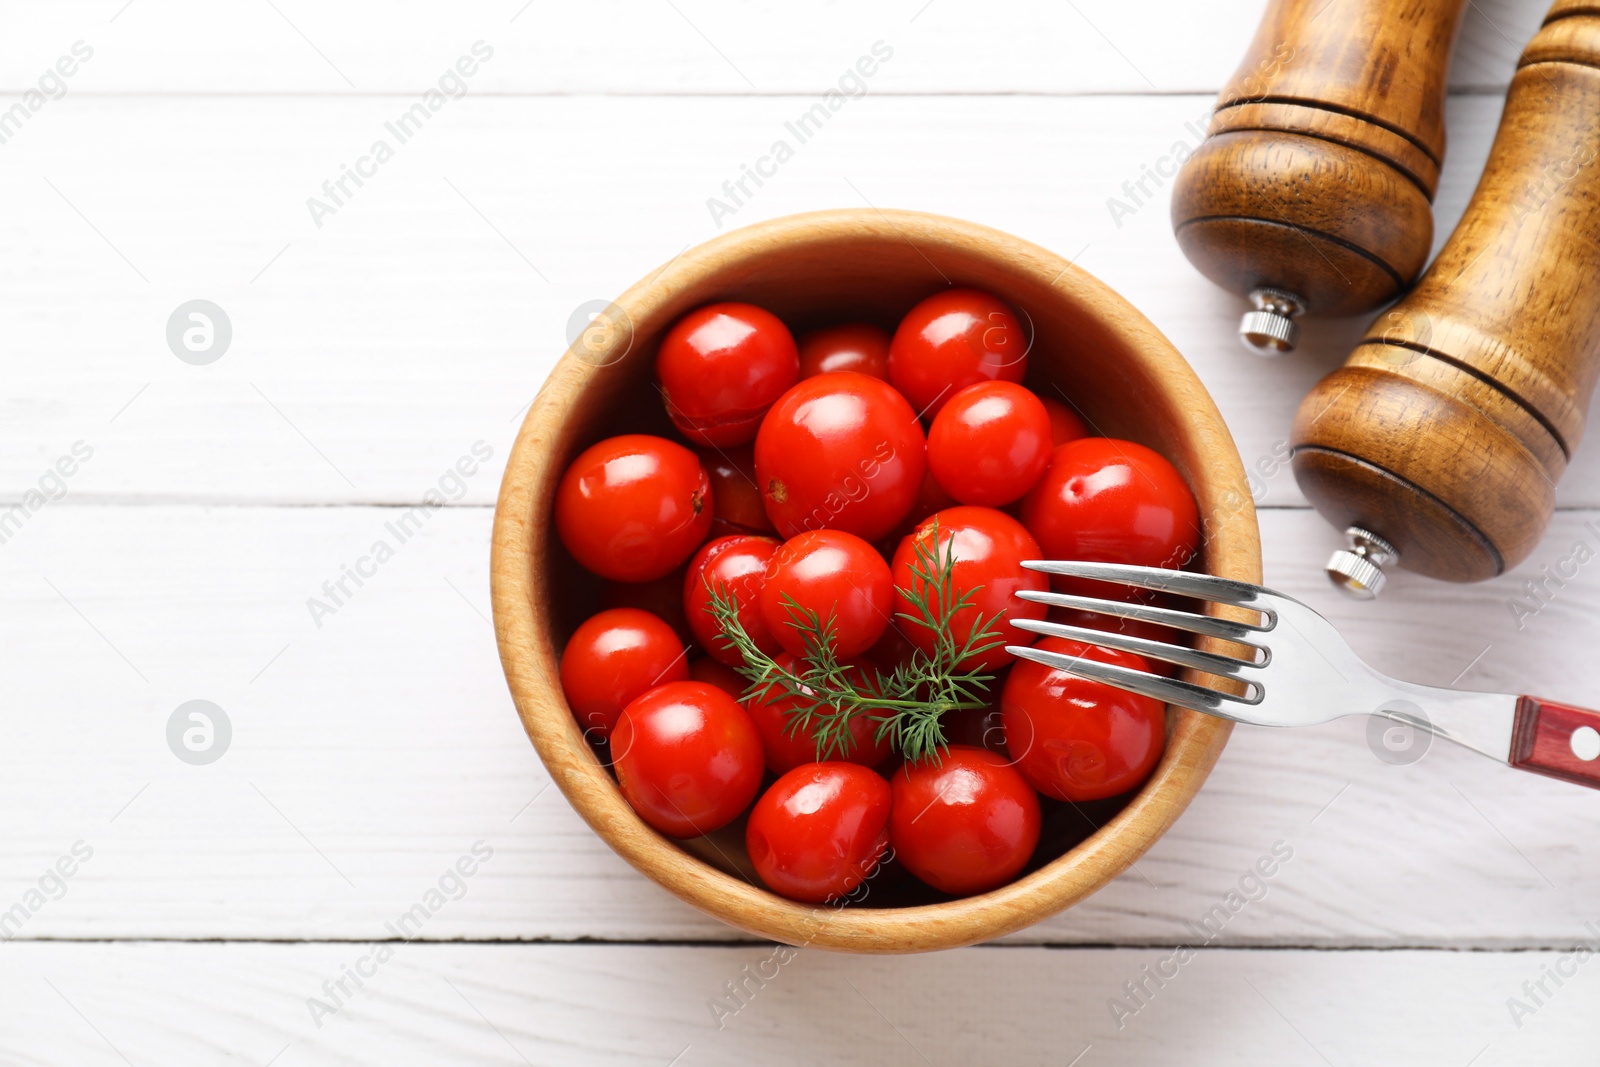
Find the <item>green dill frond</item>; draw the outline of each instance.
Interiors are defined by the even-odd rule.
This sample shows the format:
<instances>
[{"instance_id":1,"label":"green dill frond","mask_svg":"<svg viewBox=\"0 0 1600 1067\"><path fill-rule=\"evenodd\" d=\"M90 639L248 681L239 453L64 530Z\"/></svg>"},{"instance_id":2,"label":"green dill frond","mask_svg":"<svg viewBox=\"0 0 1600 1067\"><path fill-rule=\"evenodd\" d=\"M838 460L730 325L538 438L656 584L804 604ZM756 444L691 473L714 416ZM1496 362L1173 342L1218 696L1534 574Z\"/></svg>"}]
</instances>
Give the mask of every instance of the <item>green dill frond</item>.
<instances>
[{"instance_id":1,"label":"green dill frond","mask_svg":"<svg viewBox=\"0 0 1600 1067\"><path fill-rule=\"evenodd\" d=\"M740 654L739 672L748 682L744 699L788 703L786 733L815 737L818 761L847 754L853 742L852 723L863 714L874 726L875 741L887 741L910 762L939 761L947 745L942 718L949 711L984 707L993 675L963 668L972 658L1003 644L1002 612L988 618L978 616L964 640L955 638L951 621L961 612L972 608L976 591L954 592L954 540L941 548L937 522L915 544L911 587L896 590L908 607L895 618L933 633L931 653L918 647L906 662L885 673L881 668L870 673L838 661L835 620L831 612L825 617L785 596L783 606L804 650L790 670L756 646L740 620L738 600L730 590L708 586L710 612L728 645Z\"/></svg>"}]
</instances>

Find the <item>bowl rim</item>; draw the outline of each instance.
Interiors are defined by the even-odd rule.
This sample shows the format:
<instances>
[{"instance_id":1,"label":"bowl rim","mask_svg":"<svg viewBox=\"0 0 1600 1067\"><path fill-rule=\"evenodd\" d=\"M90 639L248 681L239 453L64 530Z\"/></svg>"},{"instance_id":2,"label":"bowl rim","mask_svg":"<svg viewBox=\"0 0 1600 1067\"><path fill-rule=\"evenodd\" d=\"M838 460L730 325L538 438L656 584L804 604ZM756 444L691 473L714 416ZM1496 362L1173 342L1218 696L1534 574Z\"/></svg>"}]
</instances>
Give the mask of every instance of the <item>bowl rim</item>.
<instances>
[{"instance_id":1,"label":"bowl rim","mask_svg":"<svg viewBox=\"0 0 1600 1067\"><path fill-rule=\"evenodd\" d=\"M502 666L522 724L556 785L593 830L632 866L692 906L743 930L786 944L865 953L917 952L962 946L1012 933L1078 903L1122 873L1176 821L1200 788L1229 738L1231 722L1176 708L1166 752L1153 775L1120 812L1083 841L1041 868L991 892L946 902L884 909L848 908L794 902L714 868L654 831L635 814L580 732L560 690L558 657L531 591L554 525L546 518L560 472L552 443L569 406L607 362L579 355L576 344L561 357L531 405L509 454L494 517L490 573L494 620ZM780 246L853 238L905 240L926 255L942 248L988 259L1007 273L1032 276L1084 307L1140 361L1165 364L1159 371L1182 396L1191 447L1219 460L1222 469L1211 468L1201 509L1207 570L1250 582L1261 581L1259 535L1246 476L1234 442L1209 394L1179 352L1139 311L1094 276L1045 248L979 224L927 213L871 208L813 212L758 222L692 247L627 290L614 303L629 324L653 323L687 280L718 274ZM1215 507L1225 498L1231 510L1218 522Z\"/></svg>"}]
</instances>

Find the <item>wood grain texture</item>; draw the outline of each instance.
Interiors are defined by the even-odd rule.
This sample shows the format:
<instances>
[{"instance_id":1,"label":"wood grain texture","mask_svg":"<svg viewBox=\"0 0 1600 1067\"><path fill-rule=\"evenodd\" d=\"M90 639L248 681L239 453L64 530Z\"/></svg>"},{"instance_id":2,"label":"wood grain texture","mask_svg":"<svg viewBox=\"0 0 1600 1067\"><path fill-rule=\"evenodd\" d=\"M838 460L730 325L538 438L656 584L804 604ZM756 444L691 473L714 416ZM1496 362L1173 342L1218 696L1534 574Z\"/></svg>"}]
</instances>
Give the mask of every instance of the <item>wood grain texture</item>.
<instances>
[{"instance_id":1,"label":"wood grain texture","mask_svg":"<svg viewBox=\"0 0 1600 1067\"><path fill-rule=\"evenodd\" d=\"M1591 6L1561 0L1527 50L1512 85L1491 156L1466 213L1417 288L1379 318L1345 366L1319 383L1301 406L1294 431L1297 476L1311 501L1336 525L1361 525L1396 545L1404 567L1451 581L1480 581L1525 558L1539 542L1554 505L1554 488L1581 436L1588 403L1600 371L1600 294L1592 282L1600 257L1600 18Z\"/></svg>"},{"instance_id":2,"label":"wood grain texture","mask_svg":"<svg viewBox=\"0 0 1600 1067\"><path fill-rule=\"evenodd\" d=\"M306 1002L375 950L373 945L10 945L0 949L0 992L11 1010L0 1036L0 1058L12 1063L113 1067L236 1060L281 1067L420 1062L502 1067L574 1063L647 1067L793 1062L801 1050L807 1063L924 1067L928 1064L1148 1064L1153 1061L1251 1065L1397 1063L1427 1067L1571 1062L1597 1033L1591 1005L1600 988L1596 965L1566 953L1204 951L1176 966L1173 944L1140 950L970 949L917 958L851 957L805 950L780 965L772 947L399 945L338 1010L315 1026ZM1522 986L1559 966L1569 976L1516 1025L1506 1003L1513 996L1532 1007ZM1109 1002L1133 1003L1122 983L1143 982L1149 994L1137 1012L1114 1018ZM1164 967L1174 975L1159 986L1145 975ZM742 1007L727 984L743 983Z\"/></svg>"},{"instance_id":3,"label":"wood grain texture","mask_svg":"<svg viewBox=\"0 0 1600 1067\"><path fill-rule=\"evenodd\" d=\"M1254 132L1218 132L1180 170L1172 202L1172 222L1179 246L1202 275L1240 297L1259 287L1279 288L1303 299L1308 313L1332 316L1354 315L1373 310L1397 295L1423 267L1432 238L1432 220L1427 198L1414 184L1353 148L1319 139Z\"/></svg>"},{"instance_id":4,"label":"wood grain texture","mask_svg":"<svg viewBox=\"0 0 1600 1067\"><path fill-rule=\"evenodd\" d=\"M1444 106L1449 62L1466 0L1272 0L1238 69L1220 93L1207 140L1178 174L1170 210L1179 245L1202 274L1239 296L1265 286L1296 294L1313 314L1348 315L1373 310L1404 290L1422 270L1433 239L1432 201L1445 148Z\"/></svg>"},{"instance_id":5,"label":"wood grain texture","mask_svg":"<svg viewBox=\"0 0 1600 1067\"><path fill-rule=\"evenodd\" d=\"M1445 135L1444 94L1455 39L1466 5L1455 0L1405 0L1399 3L1364 0L1281 0L1268 4L1242 62L1218 97L1218 112L1258 102L1289 102L1358 120L1363 124L1346 126L1348 144L1402 166L1410 155L1391 148L1396 134L1438 163L1444 159ZM1283 132L1307 128L1286 125Z\"/></svg>"},{"instance_id":6,"label":"wood grain texture","mask_svg":"<svg viewBox=\"0 0 1600 1067\"><path fill-rule=\"evenodd\" d=\"M1438 115L1437 143L1426 146L1391 128L1374 124L1366 118L1305 103L1259 99L1244 97L1222 106L1213 114L1209 132L1213 135L1234 132L1263 132L1294 131L1300 136L1347 146L1379 158L1411 181L1430 201L1436 190L1442 168L1443 132L1443 114Z\"/></svg>"},{"instance_id":7,"label":"wood grain texture","mask_svg":"<svg viewBox=\"0 0 1600 1067\"><path fill-rule=\"evenodd\" d=\"M1029 372L1038 390L1059 390L1096 429L1151 446L1170 459L1194 490L1203 520L1203 568L1221 575L1259 581L1259 541L1249 486L1229 434L1191 369L1146 319L1087 272L1033 244L985 227L932 215L864 209L792 216L745 228L683 253L617 298L615 318L628 328L611 330L597 345L576 345L561 359L531 408L510 456L497 508L491 575L500 653L524 726L557 785L588 823L631 864L691 904L747 930L788 943L863 952L914 952L963 945L1011 933L1083 900L1135 862L1184 810L1223 748L1230 728L1223 721L1175 709L1162 762L1126 806L1089 837L1016 881L986 894L933 904L844 909L803 906L744 881L737 837L692 854L657 834L633 813L586 742L561 693L556 662L570 614L583 600L570 557L550 533L556 484L572 456L600 438L636 427L659 408L653 382L655 345L678 316L712 300L747 300L797 324L857 319L895 321L923 297L953 284L997 294L1033 325Z\"/></svg>"}]
</instances>

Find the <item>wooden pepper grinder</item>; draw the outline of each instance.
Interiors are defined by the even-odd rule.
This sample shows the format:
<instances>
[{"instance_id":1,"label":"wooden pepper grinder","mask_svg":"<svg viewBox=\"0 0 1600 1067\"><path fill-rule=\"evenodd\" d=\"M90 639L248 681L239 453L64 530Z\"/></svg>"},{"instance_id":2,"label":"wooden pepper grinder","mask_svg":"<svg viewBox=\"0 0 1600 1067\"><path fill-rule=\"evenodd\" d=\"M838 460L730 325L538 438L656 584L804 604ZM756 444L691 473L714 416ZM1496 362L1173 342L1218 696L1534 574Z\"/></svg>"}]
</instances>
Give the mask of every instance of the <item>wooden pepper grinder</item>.
<instances>
[{"instance_id":1,"label":"wooden pepper grinder","mask_svg":"<svg viewBox=\"0 0 1600 1067\"><path fill-rule=\"evenodd\" d=\"M1207 139L1176 177L1171 209L1175 234L1185 255L1208 278L1256 305L1242 320L1240 334L1248 346L1267 355L1293 350L1299 330L1293 318L1303 312L1334 316L1370 312L1403 292L1424 266L1433 236L1431 206L1445 149L1444 111L1449 56L1466 0L1271 0L1250 49L1217 101Z\"/></svg>"},{"instance_id":2,"label":"wooden pepper grinder","mask_svg":"<svg viewBox=\"0 0 1600 1067\"><path fill-rule=\"evenodd\" d=\"M1321 381L1300 406L1293 430L1293 470L1308 499L1353 540L1328 563L1333 580L1358 596L1377 595L1387 560L1431 577L1464 582L1491 578L1524 559L1537 544L1553 512L1555 483L1577 444L1600 366L1600 9L1586 0L1558 0L1520 60L1486 169L1460 223L1416 289L1376 321L1344 366Z\"/></svg>"}]
</instances>

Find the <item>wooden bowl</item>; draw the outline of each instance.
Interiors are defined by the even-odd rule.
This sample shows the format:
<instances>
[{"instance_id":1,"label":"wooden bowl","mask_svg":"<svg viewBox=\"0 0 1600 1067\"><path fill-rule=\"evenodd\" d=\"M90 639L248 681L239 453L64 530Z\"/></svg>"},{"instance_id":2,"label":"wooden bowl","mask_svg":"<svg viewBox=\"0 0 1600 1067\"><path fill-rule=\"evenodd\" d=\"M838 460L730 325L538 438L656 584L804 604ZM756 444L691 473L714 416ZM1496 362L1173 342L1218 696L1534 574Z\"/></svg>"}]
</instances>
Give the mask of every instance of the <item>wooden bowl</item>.
<instances>
[{"instance_id":1,"label":"wooden bowl","mask_svg":"<svg viewBox=\"0 0 1600 1067\"><path fill-rule=\"evenodd\" d=\"M1203 568L1215 574L1259 582L1261 554L1251 495L1234 443L1210 397L1180 354L1137 310L1089 274L1038 246L974 224L921 213L844 210L785 217L735 231L688 251L623 294L560 360L524 420L508 462L495 515L491 568L494 614L502 663L524 727L555 782L591 827L626 860L684 901L739 928L788 944L870 953L913 952L967 945L1016 931L1082 900L1121 873L1177 820L1227 743L1228 723L1187 711L1169 708L1169 743L1149 782L1108 819L1063 808L1062 819L1090 817L1100 828L1059 837L1064 854L1046 859L1000 890L949 900L887 880L861 902L844 907L804 905L768 893L749 877L741 826L692 842L672 842L637 818L577 726L559 687L559 651L574 626L596 608L597 589L560 545L551 521L554 493L565 467L584 447L620 431L662 432L666 424L652 381L656 342L680 315L711 300L744 300L770 309L796 329L862 317L890 328L917 300L950 285L979 287L1004 299L1032 324L1029 384L1046 395L1066 394L1098 432L1150 445L1175 463L1196 493L1204 523ZM919 899L935 902L908 906L880 906Z\"/></svg>"}]
</instances>

